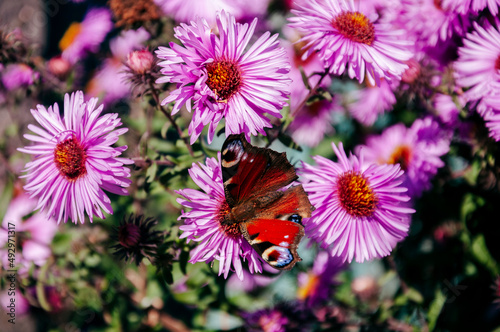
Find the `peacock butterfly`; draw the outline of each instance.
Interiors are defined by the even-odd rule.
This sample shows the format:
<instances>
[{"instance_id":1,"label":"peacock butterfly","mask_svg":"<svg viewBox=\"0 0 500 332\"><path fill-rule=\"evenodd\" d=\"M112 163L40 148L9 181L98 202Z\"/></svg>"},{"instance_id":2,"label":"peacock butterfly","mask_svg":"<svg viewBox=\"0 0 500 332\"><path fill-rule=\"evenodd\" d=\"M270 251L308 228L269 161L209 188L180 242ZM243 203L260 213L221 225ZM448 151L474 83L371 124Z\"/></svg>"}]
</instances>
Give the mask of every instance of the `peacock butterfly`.
<instances>
[{"instance_id":1,"label":"peacock butterfly","mask_svg":"<svg viewBox=\"0 0 500 332\"><path fill-rule=\"evenodd\" d=\"M277 269L289 270L301 259L297 252L298 245L304 234L304 228L301 222L302 218L311 216L313 208L301 184L284 188L298 178L294 168L287 159L285 153L279 153L270 149L256 147L247 142L243 134L238 135L230 135L223 144L221 166L226 201L231 209L222 222L227 225L238 224L240 231L247 241L268 264Z\"/></svg>"}]
</instances>

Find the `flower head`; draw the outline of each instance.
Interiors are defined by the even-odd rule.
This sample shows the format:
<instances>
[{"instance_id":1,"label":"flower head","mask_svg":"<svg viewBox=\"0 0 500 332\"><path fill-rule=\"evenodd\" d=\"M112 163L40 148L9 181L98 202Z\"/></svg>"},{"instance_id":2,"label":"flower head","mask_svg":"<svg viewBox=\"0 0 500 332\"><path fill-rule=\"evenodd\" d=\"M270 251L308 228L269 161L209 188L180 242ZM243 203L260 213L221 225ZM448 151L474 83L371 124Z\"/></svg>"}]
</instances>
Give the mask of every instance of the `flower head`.
<instances>
[{"instance_id":1,"label":"flower head","mask_svg":"<svg viewBox=\"0 0 500 332\"><path fill-rule=\"evenodd\" d=\"M250 25L236 23L233 16L223 11L216 17L219 35L215 34L204 19L198 19L189 25L183 24L175 29L175 37L182 42L183 46L170 42L170 48L162 47L156 52L159 58L164 60L159 65L164 76L158 79L159 83L167 82L176 83L177 89L171 92L169 96L163 100L162 105L175 102L172 113L176 114L185 103L189 111L193 110L193 118L189 126L192 144L196 141L205 126L209 124L208 142L211 142L218 123L225 117L226 135L244 133L249 141L250 135L265 134L264 127L270 127L270 120L266 117L266 113L279 118L281 117L280 111L286 103L287 87L290 82L287 75L289 67L284 49L278 46L277 35L271 36L269 32L261 36L250 48L246 49L253 34L257 22L256 18Z\"/></svg>"},{"instance_id":2,"label":"flower head","mask_svg":"<svg viewBox=\"0 0 500 332\"><path fill-rule=\"evenodd\" d=\"M418 49L427 46L435 46L450 39L455 33L461 36L465 34L470 25L470 21L468 20L467 16L459 14L451 10L448 4L441 0L402 0L401 4L399 16L396 20L397 24L403 26L416 40Z\"/></svg>"},{"instance_id":3,"label":"flower head","mask_svg":"<svg viewBox=\"0 0 500 332\"><path fill-rule=\"evenodd\" d=\"M306 235L320 243L322 247L329 249L332 256L339 256L341 260L351 262L354 257L359 262L389 255L391 251L399 241L406 237L411 219L410 215L414 210L406 207L406 203L410 198L404 193L408 190L401 185L404 173L398 165L377 165L373 163L366 162L361 154L360 158L353 155L347 157L340 142L339 148L332 144L333 149L337 156L339 162L334 162L318 155L313 158L318 165L314 166L303 163L300 173L302 177L303 186L308 195L311 202L316 208L313 212L311 218L304 222Z\"/></svg>"},{"instance_id":4,"label":"flower head","mask_svg":"<svg viewBox=\"0 0 500 332\"><path fill-rule=\"evenodd\" d=\"M366 146L363 146L364 156L366 161L381 165L386 164L398 164L406 172L402 177L405 181L405 185L408 189L408 194L412 197L417 197L421 195L423 191L430 188L432 179L436 174L438 169L444 166L444 162L439 158L448 152L450 142L449 133L443 130L430 116L424 119L419 119L415 121L411 128L407 128L402 124L397 124L384 130L380 136L373 136L368 138Z\"/></svg>"},{"instance_id":5,"label":"flower head","mask_svg":"<svg viewBox=\"0 0 500 332\"><path fill-rule=\"evenodd\" d=\"M487 95L494 94L500 94L500 32L497 26L487 24L484 28L475 22L473 22L474 31L467 34L463 41L464 45L458 49L459 59L454 63L456 81L458 86L470 88L464 93L468 101L476 101Z\"/></svg>"},{"instance_id":6,"label":"flower head","mask_svg":"<svg viewBox=\"0 0 500 332\"><path fill-rule=\"evenodd\" d=\"M500 5L500 0L441 0L454 11L463 14L467 14L471 12L476 13L488 7L488 8L492 15L496 16L498 13L498 8Z\"/></svg>"},{"instance_id":7,"label":"flower head","mask_svg":"<svg viewBox=\"0 0 500 332\"><path fill-rule=\"evenodd\" d=\"M179 228L184 232L179 238L186 238L200 243L191 253L190 263L203 262L219 261L219 275L224 274L224 278L228 277L229 271L234 269L239 279L243 280L243 270L240 258L248 261L249 269L251 273L262 271L261 258L244 238L239 229L238 225L226 225L222 223L224 216L231 211L225 198L219 154L218 159L212 158L206 158L206 164L193 165L189 172L192 179L204 192L192 189L183 189L176 192L184 197L177 200L180 204L192 210L184 213L178 218L184 220L184 225Z\"/></svg>"},{"instance_id":8,"label":"flower head","mask_svg":"<svg viewBox=\"0 0 500 332\"><path fill-rule=\"evenodd\" d=\"M300 40L305 42L307 50L304 54L304 58L317 51L319 56L323 60L325 68L329 68L329 72L336 75L341 75L346 69L350 78L356 77L360 83L364 81L365 75L371 85L380 84L380 78L393 79L399 79L407 66L404 62L411 58L412 54L409 50L409 43L405 41L403 31L395 30L388 25L380 23L374 23L363 13L356 10L353 0L342 1L332 0L320 1L312 0L309 4L291 12L297 16L290 18L291 26L299 30L305 36Z\"/></svg>"},{"instance_id":9,"label":"flower head","mask_svg":"<svg viewBox=\"0 0 500 332\"><path fill-rule=\"evenodd\" d=\"M355 90L349 94L351 98L357 100L348 106L348 109L353 117L366 126L370 126L374 124L377 119L378 115L391 110L396 102L396 98L389 82L382 80L379 86L368 86L359 90Z\"/></svg>"},{"instance_id":10,"label":"flower head","mask_svg":"<svg viewBox=\"0 0 500 332\"><path fill-rule=\"evenodd\" d=\"M58 223L70 219L74 222L84 222L86 212L92 223L94 215L104 219L103 209L106 213L113 213L110 200L103 190L120 195L128 195L126 188L130 183L130 170L122 165L132 163L131 160L119 157L127 147L123 146L115 148L111 146L118 141L120 135L126 132L127 128L116 129L121 123L117 113L101 115L103 104L96 109L97 97L85 102L83 93L78 91L70 95L66 94L64 100L64 115L61 119L58 103L47 109L39 104L36 110L32 108L31 112L42 128L32 125L27 126L34 134L25 134L25 138L36 144L18 150L35 156L34 160L25 165L27 183L24 188L32 197L38 197L37 209L41 209L56 219Z\"/></svg>"},{"instance_id":11,"label":"flower head","mask_svg":"<svg viewBox=\"0 0 500 332\"><path fill-rule=\"evenodd\" d=\"M332 286L335 284L334 277L342 270L343 264L337 257L330 257L328 253L324 251L318 253L312 268L309 272L301 272L298 276L298 282L299 286L297 295L299 300L304 301L309 306L314 306L321 303L331 297Z\"/></svg>"},{"instance_id":12,"label":"flower head","mask_svg":"<svg viewBox=\"0 0 500 332\"><path fill-rule=\"evenodd\" d=\"M76 63L82 57L89 52L96 52L108 33L112 28L111 14L108 9L100 8L96 8L90 10L85 16L82 22L73 22L68 28L59 43L59 48L61 49L63 57L72 63Z\"/></svg>"},{"instance_id":13,"label":"flower head","mask_svg":"<svg viewBox=\"0 0 500 332\"><path fill-rule=\"evenodd\" d=\"M174 18L177 22L184 23L188 23L201 17L206 19L210 27L215 27L217 24L217 12L224 10L234 16L237 21L250 17L263 16L267 9L270 0L258 0L251 2L243 0L206 0L202 1L196 0L155 0L156 4L162 9L165 14Z\"/></svg>"},{"instance_id":14,"label":"flower head","mask_svg":"<svg viewBox=\"0 0 500 332\"><path fill-rule=\"evenodd\" d=\"M36 200L31 199L26 193L21 193L10 202L4 217L0 231L0 248L2 248L7 245L9 231L15 231L16 237L16 241L21 249L21 253L16 254L14 264L19 274L23 274L28 271L32 263L38 266L43 266L52 253L50 245L57 230L57 225L55 220L49 217L44 213L37 213L30 215L36 207ZM9 262L7 249L0 249L2 261L4 267L10 266Z\"/></svg>"},{"instance_id":15,"label":"flower head","mask_svg":"<svg viewBox=\"0 0 500 332\"><path fill-rule=\"evenodd\" d=\"M116 249L115 254L120 256L121 259L135 261L138 266L144 257L153 258L156 256L157 250L163 240L163 232L153 230L153 227L157 225L157 220L150 218L145 218L141 215L130 215L127 219L123 219L119 226L115 230L114 238L118 243L111 248Z\"/></svg>"},{"instance_id":16,"label":"flower head","mask_svg":"<svg viewBox=\"0 0 500 332\"><path fill-rule=\"evenodd\" d=\"M32 68L25 64L22 63L18 64L9 64L4 68L0 68L1 80L3 85L7 91L15 90L21 87L26 87L32 85L38 77L38 73L35 73Z\"/></svg>"}]
</instances>

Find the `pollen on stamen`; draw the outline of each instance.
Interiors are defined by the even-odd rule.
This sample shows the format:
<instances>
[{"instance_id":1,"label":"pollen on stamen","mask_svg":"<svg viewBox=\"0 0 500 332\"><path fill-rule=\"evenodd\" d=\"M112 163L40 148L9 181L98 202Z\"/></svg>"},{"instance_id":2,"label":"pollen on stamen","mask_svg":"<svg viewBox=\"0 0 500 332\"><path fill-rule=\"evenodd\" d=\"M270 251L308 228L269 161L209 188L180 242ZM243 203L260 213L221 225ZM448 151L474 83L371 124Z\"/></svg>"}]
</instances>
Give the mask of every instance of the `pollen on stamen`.
<instances>
[{"instance_id":1,"label":"pollen on stamen","mask_svg":"<svg viewBox=\"0 0 500 332\"><path fill-rule=\"evenodd\" d=\"M86 159L86 152L76 137L73 136L58 143L54 151L54 162L59 171L63 175L69 180L75 180L87 173L85 165Z\"/></svg>"},{"instance_id":2,"label":"pollen on stamen","mask_svg":"<svg viewBox=\"0 0 500 332\"><path fill-rule=\"evenodd\" d=\"M226 236L231 238L236 239L242 236L239 226L239 223L225 224L222 222L224 221L226 216L231 212L231 209L227 203L225 199L221 202L221 203L218 209L218 216L217 216L219 223L220 229Z\"/></svg>"},{"instance_id":3,"label":"pollen on stamen","mask_svg":"<svg viewBox=\"0 0 500 332\"><path fill-rule=\"evenodd\" d=\"M375 39L375 31L374 26L365 15L359 12L343 12L334 18L332 22L332 26L340 32L344 36L355 42L362 43L371 46Z\"/></svg>"},{"instance_id":4,"label":"pollen on stamen","mask_svg":"<svg viewBox=\"0 0 500 332\"><path fill-rule=\"evenodd\" d=\"M206 65L206 68L208 77L206 83L211 90L216 94L219 101L226 101L235 93L239 91L241 80L241 74L237 65L231 61L219 60L220 61L215 61Z\"/></svg>"},{"instance_id":5,"label":"pollen on stamen","mask_svg":"<svg viewBox=\"0 0 500 332\"><path fill-rule=\"evenodd\" d=\"M340 204L349 214L355 217L368 217L372 216L376 208L378 200L376 195L370 187L366 178L361 173L351 171L343 174L337 179L337 187Z\"/></svg>"},{"instance_id":6,"label":"pollen on stamen","mask_svg":"<svg viewBox=\"0 0 500 332\"><path fill-rule=\"evenodd\" d=\"M412 151L410 147L405 145L402 145L397 148L388 159L387 163L392 164L400 164L402 170L406 171L407 170L410 163L410 160L412 156Z\"/></svg>"}]
</instances>

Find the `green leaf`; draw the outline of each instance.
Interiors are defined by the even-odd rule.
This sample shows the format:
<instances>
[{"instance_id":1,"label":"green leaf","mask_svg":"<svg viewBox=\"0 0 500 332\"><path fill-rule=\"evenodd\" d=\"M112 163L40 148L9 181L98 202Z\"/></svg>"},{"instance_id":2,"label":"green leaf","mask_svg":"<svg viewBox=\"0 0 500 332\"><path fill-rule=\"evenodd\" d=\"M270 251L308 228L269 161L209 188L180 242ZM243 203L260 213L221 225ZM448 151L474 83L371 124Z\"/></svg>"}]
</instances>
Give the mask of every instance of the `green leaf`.
<instances>
[{"instance_id":1,"label":"green leaf","mask_svg":"<svg viewBox=\"0 0 500 332\"><path fill-rule=\"evenodd\" d=\"M439 316L446 301L446 297L440 288L438 288L435 293L435 297L433 301L431 303L429 307L428 316L428 328L429 332L433 331L436 325Z\"/></svg>"},{"instance_id":2,"label":"green leaf","mask_svg":"<svg viewBox=\"0 0 500 332\"><path fill-rule=\"evenodd\" d=\"M499 269L497 263L490 253L486 245L485 239L483 234L479 234L474 238L472 242L471 249L473 255L475 259L483 265L491 272L493 276L499 275Z\"/></svg>"}]
</instances>

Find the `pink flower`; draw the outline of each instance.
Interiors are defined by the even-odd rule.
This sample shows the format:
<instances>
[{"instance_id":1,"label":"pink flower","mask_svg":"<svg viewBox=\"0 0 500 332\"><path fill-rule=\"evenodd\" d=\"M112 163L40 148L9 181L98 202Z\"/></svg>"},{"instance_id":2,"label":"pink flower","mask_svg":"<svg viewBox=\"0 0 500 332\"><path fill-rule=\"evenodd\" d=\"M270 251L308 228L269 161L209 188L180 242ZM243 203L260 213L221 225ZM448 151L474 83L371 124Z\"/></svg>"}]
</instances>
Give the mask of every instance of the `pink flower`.
<instances>
[{"instance_id":1,"label":"pink flower","mask_svg":"<svg viewBox=\"0 0 500 332\"><path fill-rule=\"evenodd\" d=\"M365 75L371 85L379 85L381 77L390 80L400 78L407 66L404 62L411 58L412 54L409 50L410 43L405 40L404 32L382 23L375 23L364 14L356 10L353 0L340 1L334 0L317 1L311 0L309 4L291 12L297 16L290 18L290 26L299 30L304 36L301 41L305 42L305 49L304 58L317 51L319 57L331 74L342 75L346 69L350 78L356 77L360 83L364 81Z\"/></svg>"},{"instance_id":2,"label":"pink flower","mask_svg":"<svg viewBox=\"0 0 500 332\"><path fill-rule=\"evenodd\" d=\"M106 114L101 116L103 105L96 108L97 97L85 102L83 93L78 91L70 95L66 94L64 100L64 114L61 119L58 103L48 109L38 104L36 110L32 109L31 112L42 128L32 125L27 126L34 134L27 134L23 136L35 144L17 150L35 156L34 160L25 165L27 183L25 189L31 197L39 198L36 209L40 209L56 219L58 223L70 219L75 223L84 221L86 212L92 223L94 215L104 219L103 209L106 213L112 213L111 201L103 190L120 195L128 195L126 188L130 183L130 170L122 165L132 163L131 160L119 157L127 147L112 147L123 133L128 132L127 128L115 129L122 124L117 114Z\"/></svg>"},{"instance_id":3,"label":"pink flower","mask_svg":"<svg viewBox=\"0 0 500 332\"><path fill-rule=\"evenodd\" d=\"M413 124L411 128L407 128L402 124L397 124L384 130L382 134L378 136L373 136L368 138L365 146L359 147L358 151L363 150L364 156L366 161L381 165L388 164L397 164L406 172L401 178L408 189L408 194L412 197L419 197L424 190L428 190L431 186L431 180L436 174L438 169L444 166L444 162L439 158L448 152L450 141L449 132L444 130L430 117L423 119L417 119Z\"/></svg>"},{"instance_id":4,"label":"pink flower","mask_svg":"<svg viewBox=\"0 0 500 332\"><path fill-rule=\"evenodd\" d=\"M223 11L217 16L218 36L214 33L206 21L202 19L175 28L175 37L181 41L183 46L170 42L170 48L162 47L156 52L159 58L165 60L159 63L163 76L156 81L160 83L176 83L176 90L172 91L168 97L163 100L162 105L174 102L172 114L176 114L185 103L188 111L193 110L193 117L189 127L192 144L196 141L205 126L209 123L208 142L212 141L217 125L225 117L225 135L244 133L249 141L250 135L265 134L264 127L272 127L266 114L281 118L280 110L286 105L287 88L290 82L288 74L290 66L283 48L279 47L277 35L271 36L269 32L265 33L251 46L247 49L257 22L256 18L250 25L236 23L233 16Z\"/></svg>"},{"instance_id":5,"label":"pink flower","mask_svg":"<svg viewBox=\"0 0 500 332\"><path fill-rule=\"evenodd\" d=\"M19 274L25 274L32 264L42 266L51 255L50 245L57 230L57 224L55 220L44 213L36 213L26 219L24 218L31 214L36 206L36 200L30 199L27 194L23 193L11 201L5 214L0 231L0 247L5 248L0 250L2 261L4 267L11 267L13 263ZM16 252L15 261L9 261L8 248L10 247L9 243L14 243L17 248L22 248L22 252Z\"/></svg>"},{"instance_id":6,"label":"pink flower","mask_svg":"<svg viewBox=\"0 0 500 332\"><path fill-rule=\"evenodd\" d=\"M76 63L80 59L89 52L96 52L99 48L106 36L113 26L111 19L111 14L108 9L100 8L93 8L85 16L82 22L73 22L66 31L59 43L59 47L62 52L62 57L66 59L72 63Z\"/></svg>"},{"instance_id":7,"label":"pink flower","mask_svg":"<svg viewBox=\"0 0 500 332\"><path fill-rule=\"evenodd\" d=\"M462 36L466 33L470 25L470 22L467 16L459 14L451 10L447 4L443 1L427 0L402 0L399 14L395 21L399 26L403 26L417 41L417 48L421 49L427 46L431 47L448 40L455 34Z\"/></svg>"},{"instance_id":8,"label":"pink flower","mask_svg":"<svg viewBox=\"0 0 500 332\"><path fill-rule=\"evenodd\" d=\"M332 286L336 283L334 279L337 274L342 270L343 266L342 262L337 257L330 257L328 253L324 251L320 251L315 258L314 264L311 270L307 272L300 272L298 275L298 290L297 295L299 300L303 301L310 307L320 304L330 298L332 293Z\"/></svg>"},{"instance_id":9,"label":"pink flower","mask_svg":"<svg viewBox=\"0 0 500 332\"><path fill-rule=\"evenodd\" d=\"M500 94L500 33L498 29L498 23L494 26L487 24L483 27L473 21L474 31L468 34L463 40L464 46L458 49L459 58L454 65L457 85L465 88L469 87L465 94L468 101L477 101L486 95ZM481 115L485 110L482 111L478 109Z\"/></svg>"},{"instance_id":10,"label":"pink flower","mask_svg":"<svg viewBox=\"0 0 500 332\"><path fill-rule=\"evenodd\" d=\"M355 102L348 105L348 109L352 116L364 125L369 126L373 125L379 115L387 111L391 111L396 102L396 98L393 91L390 83L385 80L381 80L380 86L369 86L349 93L349 97L355 99Z\"/></svg>"},{"instance_id":11,"label":"pink flower","mask_svg":"<svg viewBox=\"0 0 500 332\"><path fill-rule=\"evenodd\" d=\"M155 0L156 4L162 9L164 13L174 18L177 22L184 23L189 23L203 17L208 22L209 26L214 27L217 25L217 12L224 10L234 16L237 21L241 20L248 17L263 16L266 12L270 0L258 0L250 2L245 0L205 0L201 1L197 0Z\"/></svg>"},{"instance_id":12,"label":"pink flower","mask_svg":"<svg viewBox=\"0 0 500 332\"><path fill-rule=\"evenodd\" d=\"M308 194L311 202L316 208L309 219L303 221L307 235L319 243L323 248L327 248L332 256L339 256L342 262L350 262L355 258L359 262L389 255L398 242L404 239L407 235L413 210L406 205L410 198L405 194L407 189L401 185L404 173L398 165L378 165L365 161L361 152L359 158L353 155L347 157L340 142L338 149L333 143L332 147L339 161L334 162L321 156L313 157L317 165L313 166L303 163L300 173L302 177L303 187Z\"/></svg>"},{"instance_id":13,"label":"pink flower","mask_svg":"<svg viewBox=\"0 0 500 332\"><path fill-rule=\"evenodd\" d=\"M124 64L130 52L144 48L143 43L149 39L150 34L142 27L137 30L128 30L123 32L117 37L110 41L110 46L112 57L105 59L102 65L94 77L92 78L87 86L86 92L89 96L102 97L105 104L109 104L121 99L128 97L130 95L131 87L125 65Z\"/></svg>"},{"instance_id":14,"label":"pink flower","mask_svg":"<svg viewBox=\"0 0 500 332\"><path fill-rule=\"evenodd\" d=\"M32 85L39 75L32 70L32 68L25 64L19 63L21 64L9 64L4 68L0 68L1 80L3 85L7 91L15 90L22 87L26 87Z\"/></svg>"},{"instance_id":15,"label":"pink flower","mask_svg":"<svg viewBox=\"0 0 500 332\"><path fill-rule=\"evenodd\" d=\"M239 229L238 225L222 225L221 221L230 210L225 198L219 154L218 159L208 157L205 164L193 165L189 172L192 179L204 192L192 189L186 189L175 191L184 198L178 198L177 202L185 207L191 208L190 212L183 212L179 219L184 221L184 225L179 228L184 232L179 238L187 238L188 242L192 240L200 243L191 253L190 263L219 261L219 275L223 274L225 279L233 269L240 280L244 279L242 263L240 259L247 260L250 273L262 271L261 258L244 238Z\"/></svg>"}]
</instances>

